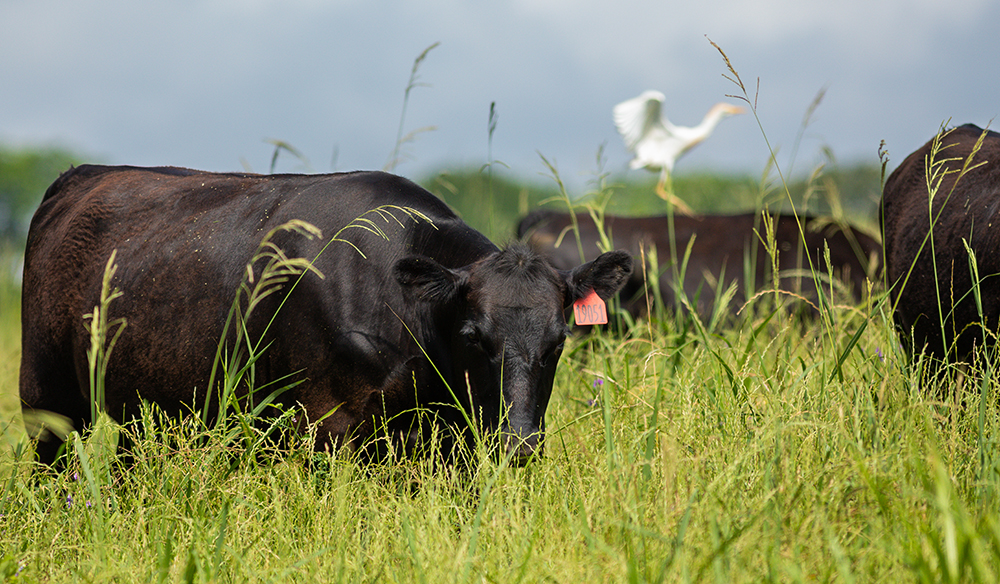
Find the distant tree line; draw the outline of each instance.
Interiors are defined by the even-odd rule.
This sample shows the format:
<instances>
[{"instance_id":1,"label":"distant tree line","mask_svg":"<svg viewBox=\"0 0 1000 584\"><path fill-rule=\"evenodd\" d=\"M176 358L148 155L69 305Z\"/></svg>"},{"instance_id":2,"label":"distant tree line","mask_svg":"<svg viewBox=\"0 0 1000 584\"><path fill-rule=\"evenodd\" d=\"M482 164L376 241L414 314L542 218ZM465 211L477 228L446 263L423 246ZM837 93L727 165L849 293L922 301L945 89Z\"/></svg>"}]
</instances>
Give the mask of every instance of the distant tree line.
<instances>
[{"instance_id":1,"label":"distant tree line","mask_svg":"<svg viewBox=\"0 0 1000 584\"><path fill-rule=\"evenodd\" d=\"M797 212L817 216L841 216L859 226L874 229L877 225L876 210L881 188L879 168L871 165L856 164L843 167L832 167L810 177L797 177L789 183L787 193L773 173L765 182L755 176L704 171L678 174L674 179L675 192L700 213L732 214L753 211L766 207L773 212L790 212L792 201ZM502 171L489 175L472 167L433 174L417 181L456 210L463 219L495 241L502 242L514 238L514 230L519 218L543 202L549 208L565 210L566 206L554 181L545 177L525 177ZM666 203L653 193L657 177L649 172L611 175L603 186L609 194L607 213L634 216L666 214ZM593 191L598 185L590 184L567 194L576 202L594 201Z\"/></svg>"},{"instance_id":2,"label":"distant tree line","mask_svg":"<svg viewBox=\"0 0 1000 584\"><path fill-rule=\"evenodd\" d=\"M14 148L0 145L0 244L22 246L26 236L31 217L42 198L46 189L59 175L73 164L79 164L80 158L67 151L57 148Z\"/></svg>"},{"instance_id":3,"label":"distant tree line","mask_svg":"<svg viewBox=\"0 0 1000 584\"><path fill-rule=\"evenodd\" d=\"M520 216L547 200L553 208L563 208L555 182L543 177L518 177L508 172L488 173L468 167L433 173L418 181L457 210L464 219L496 241L504 241L513 237L515 226ZM48 186L70 166L82 162L82 157L60 148L16 148L0 145L0 247L23 247L31 217ZM880 190L879 168L861 164L844 167L834 167L812 181L798 179L789 184L789 190L798 210L821 215L834 211L831 207L840 206L849 219L871 225L875 223L875 210ZM772 179L767 187L763 185L758 177L702 172L675 176L675 190L700 213L731 213L752 210L763 204L775 211L789 209L784 191ZM608 185L614 193L607 212L631 215L646 215L666 212L664 203L652 193L655 176L618 176L609 178ZM572 192L570 197L577 200L585 192Z\"/></svg>"}]
</instances>

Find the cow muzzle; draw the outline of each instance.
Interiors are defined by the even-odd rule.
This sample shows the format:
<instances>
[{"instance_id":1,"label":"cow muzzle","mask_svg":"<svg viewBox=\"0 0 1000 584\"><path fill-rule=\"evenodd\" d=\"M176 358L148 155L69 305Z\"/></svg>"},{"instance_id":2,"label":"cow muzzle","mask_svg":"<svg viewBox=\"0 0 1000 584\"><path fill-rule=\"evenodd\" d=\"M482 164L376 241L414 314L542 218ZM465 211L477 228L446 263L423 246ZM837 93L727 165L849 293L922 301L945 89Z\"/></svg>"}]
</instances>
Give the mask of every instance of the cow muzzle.
<instances>
[{"instance_id":1,"label":"cow muzzle","mask_svg":"<svg viewBox=\"0 0 1000 584\"><path fill-rule=\"evenodd\" d=\"M511 464L515 466L524 466L535 457L541 456L544 449L543 442L544 432L536 428L530 430L505 428L501 431L500 438L504 457L509 459Z\"/></svg>"}]
</instances>

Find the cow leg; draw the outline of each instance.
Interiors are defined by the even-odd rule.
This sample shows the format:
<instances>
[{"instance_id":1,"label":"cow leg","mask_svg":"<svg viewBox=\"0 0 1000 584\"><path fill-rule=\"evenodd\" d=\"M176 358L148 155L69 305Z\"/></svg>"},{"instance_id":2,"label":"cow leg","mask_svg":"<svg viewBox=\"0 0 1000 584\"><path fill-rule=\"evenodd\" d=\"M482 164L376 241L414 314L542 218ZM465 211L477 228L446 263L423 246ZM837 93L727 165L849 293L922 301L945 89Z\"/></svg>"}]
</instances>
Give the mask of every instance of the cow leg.
<instances>
[{"instance_id":1,"label":"cow leg","mask_svg":"<svg viewBox=\"0 0 1000 584\"><path fill-rule=\"evenodd\" d=\"M36 454L40 462L51 465L56 459L64 439L71 430L81 431L90 424L90 405L81 392L75 376L70 370L68 375L55 371L50 367L47 372L40 373L38 368L23 363L20 379L20 395L25 427L32 436L37 436Z\"/></svg>"}]
</instances>

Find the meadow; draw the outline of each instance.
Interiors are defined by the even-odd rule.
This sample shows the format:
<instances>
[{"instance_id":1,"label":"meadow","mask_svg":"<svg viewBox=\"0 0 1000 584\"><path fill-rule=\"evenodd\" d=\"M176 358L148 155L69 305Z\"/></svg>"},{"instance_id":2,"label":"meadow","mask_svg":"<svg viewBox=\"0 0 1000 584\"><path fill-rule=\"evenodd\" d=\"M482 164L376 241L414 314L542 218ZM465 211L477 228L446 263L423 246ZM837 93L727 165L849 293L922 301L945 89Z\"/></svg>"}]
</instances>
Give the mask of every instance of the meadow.
<instances>
[{"instance_id":1,"label":"meadow","mask_svg":"<svg viewBox=\"0 0 1000 584\"><path fill-rule=\"evenodd\" d=\"M713 327L684 312L640 323L626 332L573 336L561 361L548 417L546 456L525 468L512 468L483 456L468 468L439 467L426 460L399 460L365 466L346 453L315 454L300 441L248 457L218 432L170 419L148 424L127 467L106 447L107 424L75 441L66 469L34 472L23 442L16 399L19 347L18 290L5 271L0 287L0 395L4 425L0 509L0 576L9 581L65 581L602 582L736 582L995 581L1000 573L1000 522L997 515L1000 462L995 378L973 369L962 384L923 379L898 344L878 283L859 306L835 306L822 317L803 321L775 308L782 298L764 295L733 322ZM467 174L450 175L471 202L492 196L532 204L551 194ZM696 177L676 183L678 192L710 192L724 198L728 189L745 189L748 200L763 197L751 179L723 181L718 191ZM510 237L514 225L485 214L469 221ZM443 180L439 175L424 182L432 189ZM652 185L621 187L640 191Z\"/></svg>"},{"instance_id":2,"label":"meadow","mask_svg":"<svg viewBox=\"0 0 1000 584\"><path fill-rule=\"evenodd\" d=\"M31 460L16 399L20 348L19 291L6 269L0 273L0 578L14 582L898 582L995 582L1000 576L1000 470L998 385L987 358L963 371L949 368L935 378L923 374L922 358L904 352L894 331L883 284L874 282L858 305L836 304L805 320L784 310L785 295L763 292L732 321L704 322L680 306L620 330L571 336L561 359L548 412L545 456L520 469L472 451L470 465L442 466L427 458L362 465L349 452L313 453L306 440L260 441L236 420L215 429L146 412L142 431L101 421L92 432L70 438L66 468L38 470ZM827 171L786 183L766 169L762 178L679 174L675 191L696 209L729 212L767 207L832 214L874 231L880 173L878 167ZM512 238L516 216L555 196L550 205L567 205L558 180L525 183L504 173L475 170L442 173L420 181L498 243ZM663 212L649 182L629 183L596 171L588 203L627 213ZM116 432L135 433L127 461L109 447Z\"/></svg>"}]
</instances>

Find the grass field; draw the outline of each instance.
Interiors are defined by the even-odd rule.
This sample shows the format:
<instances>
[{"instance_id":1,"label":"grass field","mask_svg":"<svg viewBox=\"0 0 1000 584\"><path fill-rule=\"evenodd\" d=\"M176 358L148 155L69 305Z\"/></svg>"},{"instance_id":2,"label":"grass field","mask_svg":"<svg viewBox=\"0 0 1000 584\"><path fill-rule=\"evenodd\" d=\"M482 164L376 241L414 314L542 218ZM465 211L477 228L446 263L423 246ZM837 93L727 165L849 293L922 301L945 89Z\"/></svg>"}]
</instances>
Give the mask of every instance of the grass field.
<instances>
[{"instance_id":1,"label":"grass field","mask_svg":"<svg viewBox=\"0 0 1000 584\"><path fill-rule=\"evenodd\" d=\"M996 378L973 370L963 384L923 382L899 347L877 286L863 305L835 307L826 317L804 322L769 309L774 300L766 295L732 327L711 329L687 315L639 325L624 335L601 333L571 339L560 364L548 417L546 457L521 470L485 460L469 469L437 468L423 460L360 466L346 454L315 455L301 444L275 456L247 456L178 422L165 422L138 441L132 466L125 471L92 435L75 444L68 469L32 474L22 454L16 395L19 348L18 292L4 269L0 282L0 419L5 424L0 469L0 575L5 581L168 582L870 582L874 581L995 582L1000 575L998 412ZM442 194L460 209L476 207L454 195L503 198L514 210L552 194L466 183ZM468 220L500 240L511 236L512 220L466 213ZM749 203L764 196L751 179L733 179ZM706 197L731 200L732 180L719 188L699 187ZM697 190L679 178L679 195ZM694 196L694 207L709 204Z\"/></svg>"}]
</instances>

